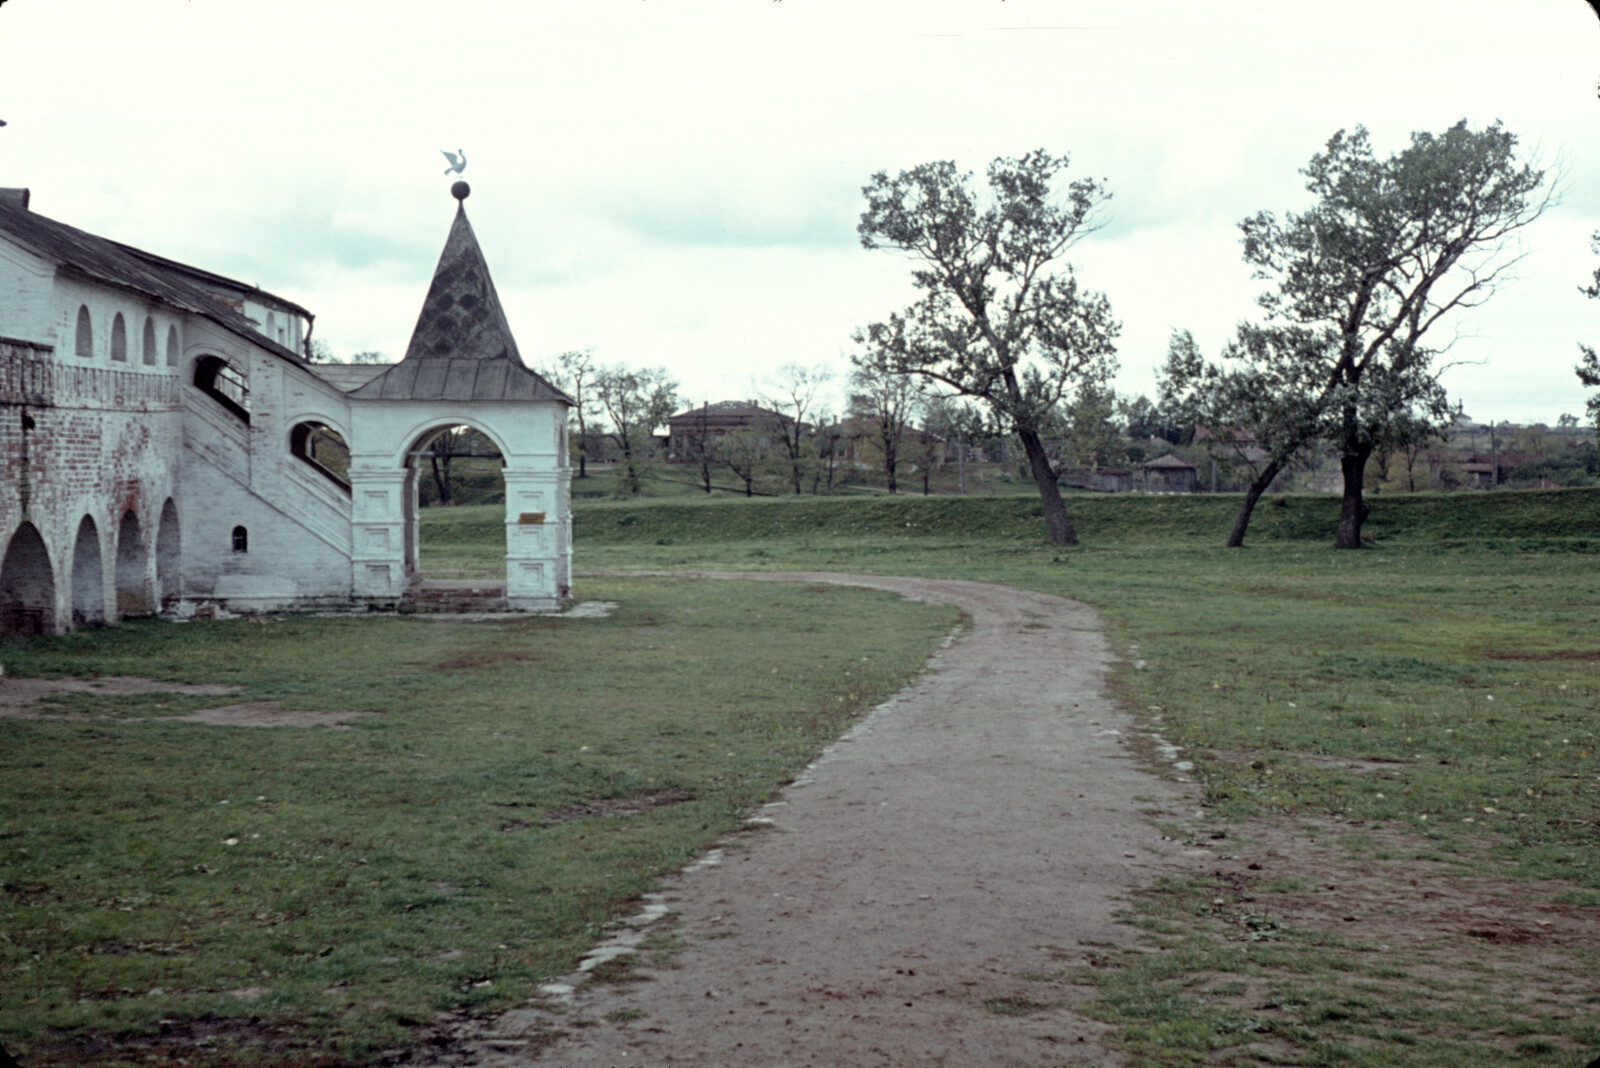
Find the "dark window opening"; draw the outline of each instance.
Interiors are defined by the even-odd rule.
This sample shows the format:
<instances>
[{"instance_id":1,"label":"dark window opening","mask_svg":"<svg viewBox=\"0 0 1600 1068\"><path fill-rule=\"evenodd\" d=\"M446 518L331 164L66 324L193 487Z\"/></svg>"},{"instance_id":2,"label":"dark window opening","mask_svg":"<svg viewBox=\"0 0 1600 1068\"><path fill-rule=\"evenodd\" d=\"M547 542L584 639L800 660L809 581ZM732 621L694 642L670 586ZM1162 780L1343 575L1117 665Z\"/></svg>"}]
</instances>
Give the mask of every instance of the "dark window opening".
<instances>
[{"instance_id":1,"label":"dark window opening","mask_svg":"<svg viewBox=\"0 0 1600 1068\"><path fill-rule=\"evenodd\" d=\"M232 535L232 547L234 552L241 553L248 552L248 533L245 527L241 525L233 528Z\"/></svg>"},{"instance_id":2,"label":"dark window opening","mask_svg":"<svg viewBox=\"0 0 1600 1068\"><path fill-rule=\"evenodd\" d=\"M249 392L242 374L228 362L216 356L205 356L197 360L195 366L194 385L247 425L250 421L250 415L247 405Z\"/></svg>"},{"instance_id":3,"label":"dark window opening","mask_svg":"<svg viewBox=\"0 0 1600 1068\"><path fill-rule=\"evenodd\" d=\"M348 476L350 457L347 444L337 432L321 423L307 422L296 425L291 431L290 446L292 454L303 461L346 493L351 492Z\"/></svg>"},{"instance_id":4,"label":"dark window opening","mask_svg":"<svg viewBox=\"0 0 1600 1068\"><path fill-rule=\"evenodd\" d=\"M117 313L114 319L111 338L111 360L119 362L127 362L127 341L125 320L121 313Z\"/></svg>"},{"instance_id":5,"label":"dark window opening","mask_svg":"<svg viewBox=\"0 0 1600 1068\"><path fill-rule=\"evenodd\" d=\"M147 317L145 321L141 343L142 363L148 366L156 366L158 357L155 330L152 318Z\"/></svg>"}]
</instances>

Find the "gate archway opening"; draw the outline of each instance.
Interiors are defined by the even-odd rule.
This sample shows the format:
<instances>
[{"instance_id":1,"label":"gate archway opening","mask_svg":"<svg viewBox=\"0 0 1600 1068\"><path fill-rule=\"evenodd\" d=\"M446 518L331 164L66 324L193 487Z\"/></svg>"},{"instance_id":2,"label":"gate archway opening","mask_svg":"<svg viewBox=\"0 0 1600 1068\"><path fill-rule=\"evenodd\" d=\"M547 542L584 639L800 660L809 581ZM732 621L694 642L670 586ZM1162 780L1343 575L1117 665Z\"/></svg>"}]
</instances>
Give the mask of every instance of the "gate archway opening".
<instances>
[{"instance_id":1,"label":"gate archway opening","mask_svg":"<svg viewBox=\"0 0 1600 1068\"><path fill-rule=\"evenodd\" d=\"M37 529L29 522L22 522L12 536L0 564L0 638L15 635L48 635L55 631L56 586L46 547Z\"/></svg>"},{"instance_id":2,"label":"gate archway opening","mask_svg":"<svg viewBox=\"0 0 1600 1068\"><path fill-rule=\"evenodd\" d=\"M121 618L150 615L153 611L147 583L147 552L140 523L135 512L130 508L124 513L119 526L117 542L115 573L115 591L117 615Z\"/></svg>"},{"instance_id":3,"label":"gate archway opening","mask_svg":"<svg viewBox=\"0 0 1600 1068\"><path fill-rule=\"evenodd\" d=\"M408 580L416 581L425 571L429 579L458 580L505 578L505 487L503 454L493 438L469 424L450 424L432 428L419 435L406 455L407 474L405 531ZM430 511L430 522L450 526L450 537L434 539L424 553L419 536L421 511Z\"/></svg>"},{"instance_id":4,"label":"gate archway opening","mask_svg":"<svg viewBox=\"0 0 1600 1068\"><path fill-rule=\"evenodd\" d=\"M86 515L79 524L74 546L71 581L72 603L72 624L76 627L105 624L106 619L104 577L100 542L97 526L92 517Z\"/></svg>"}]
</instances>

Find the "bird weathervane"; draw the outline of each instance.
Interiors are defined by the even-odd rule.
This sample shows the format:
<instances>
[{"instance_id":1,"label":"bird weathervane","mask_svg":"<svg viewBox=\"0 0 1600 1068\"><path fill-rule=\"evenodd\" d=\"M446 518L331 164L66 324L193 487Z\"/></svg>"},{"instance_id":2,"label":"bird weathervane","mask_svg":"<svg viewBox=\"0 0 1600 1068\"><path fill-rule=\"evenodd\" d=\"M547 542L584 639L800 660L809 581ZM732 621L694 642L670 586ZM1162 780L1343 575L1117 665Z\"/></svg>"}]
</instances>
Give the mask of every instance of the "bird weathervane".
<instances>
[{"instance_id":1,"label":"bird weathervane","mask_svg":"<svg viewBox=\"0 0 1600 1068\"><path fill-rule=\"evenodd\" d=\"M467 160L463 149L459 149L453 153L446 150L440 150L452 166L442 172L446 175L462 173L467 165Z\"/></svg>"}]
</instances>

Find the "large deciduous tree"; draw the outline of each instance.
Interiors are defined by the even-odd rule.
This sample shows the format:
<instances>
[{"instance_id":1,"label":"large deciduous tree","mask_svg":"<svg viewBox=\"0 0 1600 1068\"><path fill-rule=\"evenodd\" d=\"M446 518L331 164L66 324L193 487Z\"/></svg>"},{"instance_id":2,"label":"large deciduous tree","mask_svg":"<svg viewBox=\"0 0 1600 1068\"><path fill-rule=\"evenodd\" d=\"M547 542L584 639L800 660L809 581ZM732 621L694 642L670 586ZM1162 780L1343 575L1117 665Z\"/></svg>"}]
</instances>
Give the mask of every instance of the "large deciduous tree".
<instances>
[{"instance_id":1,"label":"large deciduous tree","mask_svg":"<svg viewBox=\"0 0 1600 1068\"><path fill-rule=\"evenodd\" d=\"M609 424L606 434L616 445L622 456L624 471L623 488L634 497L640 493L641 483L637 468L640 456L649 450L653 429L667 420L677 406L676 383L664 368L631 369L623 365L595 369L593 381L596 399Z\"/></svg>"},{"instance_id":2,"label":"large deciduous tree","mask_svg":"<svg viewBox=\"0 0 1600 1068\"><path fill-rule=\"evenodd\" d=\"M1322 433L1339 457L1344 489L1335 546L1358 549L1368 509L1362 497L1366 463L1403 417L1443 419L1447 412L1436 360L1443 348L1430 344L1429 331L1451 313L1486 301L1520 256L1508 249L1520 231L1542 215L1550 196L1540 194L1544 173L1516 158L1517 139L1497 123L1475 132L1463 120L1441 134L1413 133L1409 146L1383 160L1375 157L1365 128L1335 134L1302 172L1316 201L1308 210L1279 219L1266 211L1242 222L1244 257L1262 278L1277 284L1258 300L1268 315L1263 331L1303 332L1303 342L1277 347L1307 364L1295 374L1322 417Z\"/></svg>"},{"instance_id":3,"label":"large deciduous tree","mask_svg":"<svg viewBox=\"0 0 1600 1068\"><path fill-rule=\"evenodd\" d=\"M1021 443L1043 503L1049 540L1056 545L1077 542L1042 435L1060 404L1085 386L1102 387L1116 370L1114 340L1120 329L1103 294L1082 291L1063 255L1078 240L1097 229L1099 210L1110 196L1101 182L1080 178L1058 192L1055 183L1068 161L1039 149L1016 159L1000 157L988 166L986 196L974 192L970 174L959 173L952 162L926 163L892 177L879 171L863 189L867 204L857 231L866 249L892 249L911 257L913 283L922 296L907 309L857 331L857 366L872 365L941 385L952 394L982 402Z\"/></svg>"}]
</instances>

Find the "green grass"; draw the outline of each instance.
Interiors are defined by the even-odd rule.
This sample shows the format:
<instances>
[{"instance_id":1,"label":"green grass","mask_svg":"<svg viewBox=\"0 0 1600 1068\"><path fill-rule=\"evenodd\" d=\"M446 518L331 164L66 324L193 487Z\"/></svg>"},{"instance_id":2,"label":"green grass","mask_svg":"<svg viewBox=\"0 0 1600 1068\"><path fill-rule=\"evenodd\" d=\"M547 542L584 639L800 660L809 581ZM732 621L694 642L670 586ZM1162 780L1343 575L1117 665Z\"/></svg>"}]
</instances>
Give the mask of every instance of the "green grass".
<instances>
[{"instance_id":1,"label":"green grass","mask_svg":"<svg viewBox=\"0 0 1600 1068\"><path fill-rule=\"evenodd\" d=\"M1330 550L1337 501L1303 495L1262 504L1246 551L1219 548L1237 497L1069 497L1082 547L1045 546L1037 504L1027 497L582 500L574 517L578 596L623 600L618 619L550 629L537 621L474 627L396 619L134 626L0 648L11 671L126 673L245 684L247 697L319 708L386 709L350 731L239 731L165 722L158 697L121 699L104 722L0 722L0 966L30 968L0 993L0 1035L40 1043L57 1027L148 1027L158 1017L260 1013L342 1041L353 1056L404 1036L434 1010L510 1004L540 977L564 970L620 904L730 825L863 702L901 679L950 619L877 598L774 587L584 576L582 568L829 569L981 579L1080 598L1100 608L1124 657L1112 681L1118 696L1196 761L1211 826L1318 819L1403 835L1402 855L1445 859L1458 871L1558 880L1571 904L1599 906L1600 711L1600 490L1373 498L1371 551ZM1573 1064L1578 1046L1600 1042L1600 1001L1550 1007L1498 996L1521 968L1548 968L1600 990L1593 953L1552 950L1540 959L1484 947L1482 966L1440 979L1425 955L1396 955L1284 926L1251 941L1194 897L1215 892L1202 880L1153 888L1130 917L1151 943L1083 976L1131 1065L1258 1064L1252 1043L1275 1041L1291 1064ZM429 565L495 570L503 546L502 508L427 510L423 548ZM677 786L696 798L628 819L498 828L579 801ZM865 689L824 654L892 640L865 653L884 671ZM1337 767L1342 758L1396 762L1384 782ZM1349 846L1380 863L1391 849L1350 836ZM1301 885L1286 871L1273 893ZM475 661L484 646L510 659Z\"/></svg>"},{"instance_id":2,"label":"green grass","mask_svg":"<svg viewBox=\"0 0 1600 1068\"><path fill-rule=\"evenodd\" d=\"M902 684L955 619L951 613L864 592L787 586L753 591L712 582L589 579L583 593L623 603L613 619L467 624L398 617L163 624L150 622L0 646L11 674L125 674L242 686L240 697L202 699L155 694L107 702L61 701L52 711L96 713L90 720L0 720L0 975L0 1043L31 1065L30 1052L53 1060L94 1034L130 1051L162 1021L256 1020L238 1042L188 1063L271 1062L259 1039L267 1024L289 1024L304 1045L284 1063L301 1063L312 1048L361 1063L382 1047L404 1045L440 1011L487 1010L525 1000L540 980L567 972L611 917L764 801L861 711ZM172 721L171 713L241 700L278 700L287 708L381 711L346 730L222 728ZM567 818L581 802L662 796L680 799L633 815ZM142 1054L101 1052L94 1064L142 1063Z\"/></svg>"},{"instance_id":3,"label":"green grass","mask_svg":"<svg viewBox=\"0 0 1600 1068\"><path fill-rule=\"evenodd\" d=\"M1390 498L1374 501L1375 549L1351 553L1330 549L1337 501L1292 496L1260 508L1248 550L1218 547L1238 498L1071 497L1083 545L1066 551L1044 545L1037 505L1024 499L903 499L743 502L721 507L631 501L587 506L577 515L579 567L819 568L981 579L1080 598L1101 609L1124 656L1113 685L1136 716L1185 748L1203 785L1208 827L1307 821L1400 834L1398 851L1349 833L1347 847L1371 861L1429 858L1462 873L1557 881L1556 901L1600 906L1600 651L1600 492L1577 491ZM1169 883L1146 893L1128 920L1147 932L1148 946L1073 977L1099 990L1087 1010L1118 1027L1113 1041L1136 1066L1281 1063L1420 1066L1581 1063L1600 1043L1600 960L1585 948L1434 945L1404 954L1258 918L1246 941L1239 922L1191 905L1217 888L1199 880ZM1382 779L1337 767L1340 759L1394 762ZM1301 886L1291 876L1272 889L1284 893Z\"/></svg>"}]
</instances>

